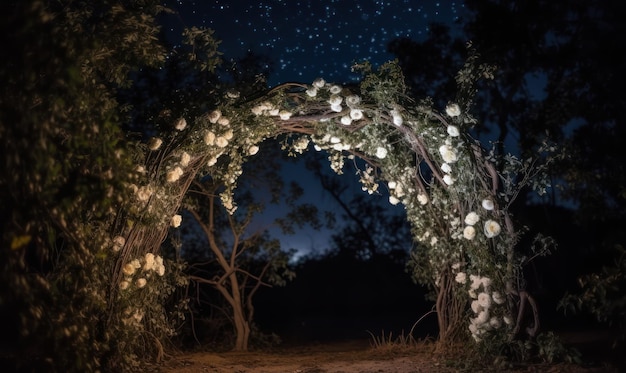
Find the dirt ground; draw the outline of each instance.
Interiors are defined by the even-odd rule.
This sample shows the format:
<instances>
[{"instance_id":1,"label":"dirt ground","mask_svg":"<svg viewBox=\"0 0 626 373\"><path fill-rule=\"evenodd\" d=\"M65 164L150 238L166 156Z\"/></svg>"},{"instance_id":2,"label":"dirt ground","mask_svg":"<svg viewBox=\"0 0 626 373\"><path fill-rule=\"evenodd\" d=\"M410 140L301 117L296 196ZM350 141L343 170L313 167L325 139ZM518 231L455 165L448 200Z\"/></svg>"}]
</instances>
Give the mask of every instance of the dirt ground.
<instances>
[{"instance_id":1,"label":"dirt ground","mask_svg":"<svg viewBox=\"0 0 626 373\"><path fill-rule=\"evenodd\" d=\"M315 345L304 347L286 347L270 352L253 352L243 353L227 352L223 353L197 352L173 356L160 366L159 371L163 373L175 372L186 373L202 372L221 373L382 373L387 372L408 373L497 371L551 373L617 373L617 370L601 364L582 366L568 364L538 365L531 364L513 369L469 369L459 366L459 361L446 360L435 355L433 344L422 344L412 348L385 348L373 349L367 340L354 341Z\"/></svg>"}]
</instances>

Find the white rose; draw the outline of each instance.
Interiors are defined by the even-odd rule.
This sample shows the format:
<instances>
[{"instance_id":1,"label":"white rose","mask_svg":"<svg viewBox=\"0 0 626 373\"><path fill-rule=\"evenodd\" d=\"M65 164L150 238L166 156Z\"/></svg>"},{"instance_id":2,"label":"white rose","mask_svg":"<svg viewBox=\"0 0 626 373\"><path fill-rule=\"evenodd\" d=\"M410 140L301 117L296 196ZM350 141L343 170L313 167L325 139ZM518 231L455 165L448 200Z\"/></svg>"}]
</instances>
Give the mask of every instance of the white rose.
<instances>
[{"instance_id":1,"label":"white rose","mask_svg":"<svg viewBox=\"0 0 626 373\"><path fill-rule=\"evenodd\" d=\"M326 82L323 78L318 78L312 83L314 87L319 88L325 87L324 86Z\"/></svg>"},{"instance_id":2,"label":"white rose","mask_svg":"<svg viewBox=\"0 0 626 373\"><path fill-rule=\"evenodd\" d=\"M153 151L158 150L162 144L163 141L159 138L151 138L148 145L150 150Z\"/></svg>"},{"instance_id":3,"label":"white rose","mask_svg":"<svg viewBox=\"0 0 626 373\"><path fill-rule=\"evenodd\" d=\"M453 125L449 125L447 128L447 133L452 137L456 137L460 135L459 128Z\"/></svg>"},{"instance_id":4,"label":"white rose","mask_svg":"<svg viewBox=\"0 0 626 373\"><path fill-rule=\"evenodd\" d=\"M487 237L490 238L496 237L501 231L501 229L500 225L496 222L492 220L487 220L484 225L484 232Z\"/></svg>"},{"instance_id":5,"label":"white rose","mask_svg":"<svg viewBox=\"0 0 626 373\"><path fill-rule=\"evenodd\" d=\"M475 236L476 232L474 227L469 225L464 228L463 233L464 238L468 240L472 240Z\"/></svg>"},{"instance_id":6,"label":"white rose","mask_svg":"<svg viewBox=\"0 0 626 373\"><path fill-rule=\"evenodd\" d=\"M457 161L457 156L456 152L452 146L447 144L445 144L441 146L440 145L439 150L440 154L445 162L448 163L453 163Z\"/></svg>"},{"instance_id":7,"label":"white rose","mask_svg":"<svg viewBox=\"0 0 626 373\"><path fill-rule=\"evenodd\" d=\"M221 111L217 110L213 110L209 115L209 118L208 118L211 123L217 123L217 122L221 116Z\"/></svg>"},{"instance_id":8,"label":"white rose","mask_svg":"<svg viewBox=\"0 0 626 373\"><path fill-rule=\"evenodd\" d=\"M182 216L178 214L176 214L171 218L171 222L170 225L175 228L179 227L182 221Z\"/></svg>"},{"instance_id":9,"label":"white rose","mask_svg":"<svg viewBox=\"0 0 626 373\"><path fill-rule=\"evenodd\" d=\"M186 127L187 123L185 119L183 118L179 118L176 123L175 126L176 129L180 131L184 130Z\"/></svg>"},{"instance_id":10,"label":"white rose","mask_svg":"<svg viewBox=\"0 0 626 373\"><path fill-rule=\"evenodd\" d=\"M446 106L445 110L447 115L451 117L455 117L460 115L461 114L460 107L457 105L459 104L450 104Z\"/></svg>"},{"instance_id":11,"label":"white rose","mask_svg":"<svg viewBox=\"0 0 626 373\"><path fill-rule=\"evenodd\" d=\"M493 210L494 208L494 204L492 200L488 199L483 199L482 202L482 207L486 210Z\"/></svg>"},{"instance_id":12,"label":"white rose","mask_svg":"<svg viewBox=\"0 0 626 373\"><path fill-rule=\"evenodd\" d=\"M380 159L384 159L387 155L387 149L383 147L378 147L376 150L376 157Z\"/></svg>"},{"instance_id":13,"label":"white rose","mask_svg":"<svg viewBox=\"0 0 626 373\"><path fill-rule=\"evenodd\" d=\"M475 212L471 211L473 212L468 213L465 218L464 220L465 224L469 225L473 225L477 223L479 220L479 215Z\"/></svg>"}]
</instances>

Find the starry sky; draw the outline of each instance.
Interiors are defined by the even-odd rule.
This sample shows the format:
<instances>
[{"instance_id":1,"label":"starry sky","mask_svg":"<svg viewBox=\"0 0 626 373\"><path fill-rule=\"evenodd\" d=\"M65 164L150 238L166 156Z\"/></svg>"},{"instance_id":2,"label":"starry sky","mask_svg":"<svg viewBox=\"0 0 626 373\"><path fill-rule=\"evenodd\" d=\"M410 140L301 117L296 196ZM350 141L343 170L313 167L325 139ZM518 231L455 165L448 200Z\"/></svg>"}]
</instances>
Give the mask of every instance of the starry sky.
<instances>
[{"instance_id":1,"label":"starry sky","mask_svg":"<svg viewBox=\"0 0 626 373\"><path fill-rule=\"evenodd\" d=\"M404 37L419 41L428 34L429 24L433 22L452 24L466 13L462 1L412 0L269 0L261 1L239 0L169 0L162 3L177 12L176 20L167 25L169 34L180 34L182 27L199 26L213 29L217 39L221 40L220 50L227 59L240 57L248 50L269 55L274 62L274 72L269 81L271 86L287 81L311 82L318 77L323 77L328 81L344 83L357 79L358 75L350 73L350 68L355 61L370 60L375 66L394 58L386 50L387 44L395 38Z\"/></svg>"},{"instance_id":2,"label":"starry sky","mask_svg":"<svg viewBox=\"0 0 626 373\"><path fill-rule=\"evenodd\" d=\"M418 41L427 37L430 22L449 24L455 33L454 22L466 15L462 1L410 0L368 0L362 1L340 0L166 0L163 5L177 12L165 20L166 33L173 38L182 34L182 28L194 26L210 28L215 31L214 36L221 41L219 49L226 61L244 56L248 50L269 56L273 62L274 70L267 83L272 86L289 81L309 83L320 76L330 82L345 83L356 81L360 76L349 71L353 63L366 60L377 66L394 58L387 50L387 44L396 38L405 37ZM305 187L304 201L316 203L321 210L341 211L335 201L321 189L319 182L312 173L305 170L303 162L283 165L286 182L295 180ZM319 231L304 228L294 236L280 237L284 247L298 249L297 256L327 249L330 235L337 232L331 229ZM381 195L369 196L362 191L356 177L350 178L352 172L346 171L343 181L354 185L353 195L345 194L347 199L356 194L361 194L365 198L378 198L379 203L388 205L386 197ZM391 207L402 212L401 207Z\"/></svg>"}]
</instances>

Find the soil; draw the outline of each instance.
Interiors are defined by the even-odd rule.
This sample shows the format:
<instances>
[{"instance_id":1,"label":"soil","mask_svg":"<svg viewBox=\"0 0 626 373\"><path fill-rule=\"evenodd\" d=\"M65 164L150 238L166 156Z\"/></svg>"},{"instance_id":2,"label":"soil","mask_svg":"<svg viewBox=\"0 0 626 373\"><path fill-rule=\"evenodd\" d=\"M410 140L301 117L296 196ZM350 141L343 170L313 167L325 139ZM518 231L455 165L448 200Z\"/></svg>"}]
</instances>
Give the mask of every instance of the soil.
<instances>
[{"instance_id":1,"label":"soil","mask_svg":"<svg viewBox=\"0 0 626 373\"><path fill-rule=\"evenodd\" d=\"M182 373L208 372L215 373L377 373L392 372L396 373L457 372L472 372L481 371L498 372L601 373L618 372L618 370L600 362L592 365L557 364L529 364L507 369L496 369L492 366L488 367L463 367L463 359L446 359L434 353L434 344L423 343L410 347L384 347L373 348L368 340L355 340L357 341L337 342L297 347L287 347L267 352L226 352L222 353L208 352L187 353L171 357L159 367L159 371L165 373L173 372Z\"/></svg>"}]
</instances>

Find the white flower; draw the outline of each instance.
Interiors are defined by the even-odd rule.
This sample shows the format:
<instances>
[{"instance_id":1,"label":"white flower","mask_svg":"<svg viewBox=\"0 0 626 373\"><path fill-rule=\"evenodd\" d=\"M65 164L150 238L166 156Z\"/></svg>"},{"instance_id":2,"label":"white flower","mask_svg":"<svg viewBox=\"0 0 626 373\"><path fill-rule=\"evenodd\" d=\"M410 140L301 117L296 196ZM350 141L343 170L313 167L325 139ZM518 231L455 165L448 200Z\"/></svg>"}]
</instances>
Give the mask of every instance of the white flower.
<instances>
[{"instance_id":1,"label":"white flower","mask_svg":"<svg viewBox=\"0 0 626 373\"><path fill-rule=\"evenodd\" d=\"M209 146L210 146L214 145L216 137L216 136L213 132L209 131L208 130L205 134L204 139L205 144Z\"/></svg>"},{"instance_id":2,"label":"white flower","mask_svg":"<svg viewBox=\"0 0 626 373\"><path fill-rule=\"evenodd\" d=\"M214 156L215 157L210 158L207 163L207 166L210 167L216 164L218 160L218 157Z\"/></svg>"},{"instance_id":3,"label":"white flower","mask_svg":"<svg viewBox=\"0 0 626 373\"><path fill-rule=\"evenodd\" d=\"M137 269L141 268L141 265L138 259L134 259L129 263L133 265L135 269Z\"/></svg>"},{"instance_id":4,"label":"white flower","mask_svg":"<svg viewBox=\"0 0 626 373\"><path fill-rule=\"evenodd\" d=\"M182 216L178 214L175 214L171 219L170 225L175 228L178 228L180 225L182 221Z\"/></svg>"},{"instance_id":5,"label":"white flower","mask_svg":"<svg viewBox=\"0 0 626 373\"><path fill-rule=\"evenodd\" d=\"M141 186L137 191L137 197L139 201L144 202L148 201L152 194L152 189L148 186Z\"/></svg>"},{"instance_id":6,"label":"white flower","mask_svg":"<svg viewBox=\"0 0 626 373\"><path fill-rule=\"evenodd\" d=\"M232 129L230 129L228 130L221 135L227 140L231 140L233 138L234 134Z\"/></svg>"},{"instance_id":7,"label":"white flower","mask_svg":"<svg viewBox=\"0 0 626 373\"><path fill-rule=\"evenodd\" d=\"M156 271L159 276L163 276L165 272L165 267L162 262L159 264L157 264L158 266L156 270Z\"/></svg>"},{"instance_id":8,"label":"white flower","mask_svg":"<svg viewBox=\"0 0 626 373\"><path fill-rule=\"evenodd\" d=\"M449 125L447 128L447 133L452 137L456 137L460 135L459 128L453 125Z\"/></svg>"},{"instance_id":9,"label":"white flower","mask_svg":"<svg viewBox=\"0 0 626 373\"><path fill-rule=\"evenodd\" d=\"M312 83L314 87L319 88L320 88L324 87L325 83L326 83L324 79L322 78L318 78Z\"/></svg>"},{"instance_id":10,"label":"white flower","mask_svg":"<svg viewBox=\"0 0 626 373\"><path fill-rule=\"evenodd\" d=\"M306 90L306 94L310 97L315 97L317 94L317 88L315 87L313 87Z\"/></svg>"},{"instance_id":11,"label":"white flower","mask_svg":"<svg viewBox=\"0 0 626 373\"><path fill-rule=\"evenodd\" d=\"M467 276L466 273L462 272L458 272L456 275L455 280L456 282L461 284L465 284L467 280Z\"/></svg>"},{"instance_id":12,"label":"white flower","mask_svg":"<svg viewBox=\"0 0 626 373\"><path fill-rule=\"evenodd\" d=\"M455 117L460 115L461 114L460 107L457 105L459 104L450 104L446 106L445 110L447 115L451 117Z\"/></svg>"},{"instance_id":13,"label":"white flower","mask_svg":"<svg viewBox=\"0 0 626 373\"><path fill-rule=\"evenodd\" d=\"M380 159L384 159L387 155L387 149L383 147L378 147L376 150L376 157Z\"/></svg>"},{"instance_id":14,"label":"white flower","mask_svg":"<svg viewBox=\"0 0 626 373\"><path fill-rule=\"evenodd\" d=\"M346 125L350 125L352 123L352 119L349 115L345 115L341 117L341 124Z\"/></svg>"},{"instance_id":15,"label":"white flower","mask_svg":"<svg viewBox=\"0 0 626 373\"><path fill-rule=\"evenodd\" d=\"M490 278L486 277L482 277L481 279L481 283L482 283L484 289L486 289L490 287L492 283L492 280Z\"/></svg>"},{"instance_id":16,"label":"white flower","mask_svg":"<svg viewBox=\"0 0 626 373\"><path fill-rule=\"evenodd\" d=\"M468 240L472 240L475 236L476 232L474 227L472 226L466 226L463 231L463 237Z\"/></svg>"},{"instance_id":17,"label":"white flower","mask_svg":"<svg viewBox=\"0 0 626 373\"><path fill-rule=\"evenodd\" d=\"M492 317L489 321L489 325L495 329L497 329L501 327L502 323L500 319L496 317Z\"/></svg>"},{"instance_id":18,"label":"white flower","mask_svg":"<svg viewBox=\"0 0 626 373\"><path fill-rule=\"evenodd\" d=\"M187 124L186 120L183 118L179 118L176 123L174 128L180 131L184 130L186 128Z\"/></svg>"},{"instance_id":19,"label":"white flower","mask_svg":"<svg viewBox=\"0 0 626 373\"><path fill-rule=\"evenodd\" d=\"M403 119L399 111L394 109L390 113L392 117L393 124L397 126L401 126L403 123Z\"/></svg>"},{"instance_id":20,"label":"white flower","mask_svg":"<svg viewBox=\"0 0 626 373\"><path fill-rule=\"evenodd\" d=\"M249 147L248 151L249 155L255 155L259 151L259 147L257 145L253 145Z\"/></svg>"},{"instance_id":21,"label":"white flower","mask_svg":"<svg viewBox=\"0 0 626 373\"><path fill-rule=\"evenodd\" d=\"M452 170L450 165L447 163L443 163L441 166L441 170L446 173L450 174Z\"/></svg>"},{"instance_id":22,"label":"white flower","mask_svg":"<svg viewBox=\"0 0 626 373\"><path fill-rule=\"evenodd\" d=\"M136 268L135 267L132 262L128 262L130 263L125 264L123 268L122 267L122 272L127 276L132 276L134 273Z\"/></svg>"},{"instance_id":23,"label":"white flower","mask_svg":"<svg viewBox=\"0 0 626 373\"><path fill-rule=\"evenodd\" d=\"M476 325L475 326L474 322L473 322L469 324L469 329L472 334L472 335L477 342L481 340L477 337L477 335L479 332L479 331Z\"/></svg>"},{"instance_id":24,"label":"white flower","mask_svg":"<svg viewBox=\"0 0 626 373\"><path fill-rule=\"evenodd\" d=\"M335 95L341 92L343 88L337 85L334 85L329 88L331 94L335 94Z\"/></svg>"},{"instance_id":25,"label":"white flower","mask_svg":"<svg viewBox=\"0 0 626 373\"><path fill-rule=\"evenodd\" d=\"M124 280L122 281L121 281L119 286L121 290L124 290L128 288L130 284L128 281Z\"/></svg>"},{"instance_id":26,"label":"white flower","mask_svg":"<svg viewBox=\"0 0 626 373\"><path fill-rule=\"evenodd\" d=\"M493 210L494 208L494 204L492 200L488 199L483 199L482 202L482 207L486 210Z\"/></svg>"},{"instance_id":27,"label":"white flower","mask_svg":"<svg viewBox=\"0 0 626 373\"><path fill-rule=\"evenodd\" d=\"M482 284L482 280L481 280L480 276L472 275L470 275L470 281L472 281L472 283L470 286L471 289L475 290L479 288Z\"/></svg>"},{"instance_id":28,"label":"white flower","mask_svg":"<svg viewBox=\"0 0 626 373\"><path fill-rule=\"evenodd\" d=\"M329 140L331 144L336 144L341 142L341 139L335 136L331 136Z\"/></svg>"},{"instance_id":29,"label":"white flower","mask_svg":"<svg viewBox=\"0 0 626 373\"><path fill-rule=\"evenodd\" d=\"M428 196L424 193L419 193L417 197L419 202L421 205L425 205L427 204L429 200Z\"/></svg>"},{"instance_id":30,"label":"white flower","mask_svg":"<svg viewBox=\"0 0 626 373\"><path fill-rule=\"evenodd\" d=\"M136 286L139 288L143 288L146 284L147 282L145 278L140 278L136 280Z\"/></svg>"},{"instance_id":31,"label":"white flower","mask_svg":"<svg viewBox=\"0 0 626 373\"><path fill-rule=\"evenodd\" d=\"M438 241L438 238L434 236L432 238L431 236L430 245L432 246L436 245Z\"/></svg>"},{"instance_id":32,"label":"white flower","mask_svg":"<svg viewBox=\"0 0 626 373\"><path fill-rule=\"evenodd\" d=\"M257 105L251 109L252 113L256 116L259 116L263 114L266 109L266 107L262 105Z\"/></svg>"},{"instance_id":33,"label":"white flower","mask_svg":"<svg viewBox=\"0 0 626 373\"><path fill-rule=\"evenodd\" d=\"M279 112L280 119L283 120L289 120L292 115L292 113L286 110L283 110Z\"/></svg>"},{"instance_id":34,"label":"white flower","mask_svg":"<svg viewBox=\"0 0 626 373\"><path fill-rule=\"evenodd\" d=\"M331 105L331 110L334 112L341 112L343 109L341 105L342 104L339 104L335 105Z\"/></svg>"},{"instance_id":35,"label":"white flower","mask_svg":"<svg viewBox=\"0 0 626 373\"><path fill-rule=\"evenodd\" d=\"M148 144L148 146L151 151L155 151L159 149L162 144L163 141L159 138L154 137L156 138L151 138Z\"/></svg>"},{"instance_id":36,"label":"white flower","mask_svg":"<svg viewBox=\"0 0 626 373\"><path fill-rule=\"evenodd\" d=\"M468 213L465 218L464 220L465 224L469 225L473 225L477 223L479 220L480 219L478 214L472 211L473 212Z\"/></svg>"},{"instance_id":37,"label":"white flower","mask_svg":"<svg viewBox=\"0 0 626 373\"><path fill-rule=\"evenodd\" d=\"M487 220L484 225L484 233L488 238L492 238L496 236L500 233L501 229L500 225L496 222L492 220Z\"/></svg>"},{"instance_id":38,"label":"white flower","mask_svg":"<svg viewBox=\"0 0 626 373\"><path fill-rule=\"evenodd\" d=\"M181 155L180 160L180 165L184 167L188 166L189 163L191 159L191 157L187 152L183 152Z\"/></svg>"},{"instance_id":39,"label":"white flower","mask_svg":"<svg viewBox=\"0 0 626 373\"><path fill-rule=\"evenodd\" d=\"M224 136L220 136L216 138L215 143L218 147L223 148L227 146L228 145L228 141Z\"/></svg>"},{"instance_id":40,"label":"white flower","mask_svg":"<svg viewBox=\"0 0 626 373\"><path fill-rule=\"evenodd\" d=\"M361 100L359 96L357 95L351 95L346 97L346 103L349 107L353 107L357 106L360 102Z\"/></svg>"},{"instance_id":41,"label":"white flower","mask_svg":"<svg viewBox=\"0 0 626 373\"><path fill-rule=\"evenodd\" d=\"M477 318L476 316L476 321L478 324L482 324L486 323L489 319L489 311L487 310L481 310L483 311L479 312Z\"/></svg>"},{"instance_id":42,"label":"white flower","mask_svg":"<svg viewBox=\"0 0 626 373\"><path fill-rule=\"evenodd\" d=\"M478 294L478 296L477 300L481 307L485 308L483 309L488 309L491 305L491 299L490 295L484 292L482 292Z\"/></svg>"},{"instance_id":43,"label":"white flower","mask_svg":"<svg viewBox=\"0 0 626 373\"><path fill-rule=\"evenodd\" d=\"M121 250L121 249L125 244L125 238L121 236L116 236L113 240L113 245L114 243L113 250L115 252L117 252Z\"/></svg>"},{"instance_id":44,"label":"white flower","mask_svg":"<svg viewBox=\"0 0 626 373\"><path fill-rule=\"evenodd\" d=\"M394 196L389 196L389 200L390 204L395 205L397 205L400 201L399 199Z\"/></svg>"},{"instance_id":45,"label":"white flower","mask_svg":"<svg viewBox=\"0 0 626 373\"><path fill-rule=\"evenodd\" d=\"M447 144L446 144L439 146L439 151L445 163L453 163L457 161L457 156L456 152L452 146Z\"/></svg>"},{"instance_id":46,"label":"white flower","mask_svg":"<svg viewBox=\"0 0 626 373\"><path fill-rule=\"evenodd\" d=\"M217 110L213 110L209 115L209 119L210 123L217 123L222 114L221 111Z\"/></svg>"},{"instance_id":47,"label":"white flower","mask_svg":"<svg viewBox=\"0 0 626 373\"><path fill-rule=\"evenodd\" d=\"M452 185L454 183L454 179L450 174L446 174L445 176L444 174L443 181L448 185Z\"/></svg>"},{"instance_id":48,"label":"white flower","mask_svg":"<svg viewBox=\"0 0 626 373\"><path fill-rule=\"evenodd\" d=\"M168 172L167 171L166 178L167 182L174 182L178 180L183 174L184 172L181 167L178 166Z\"/></svg>"},{"instance_id":49,"label":"white flower","mask_svg":"<svg viewBox=\"0 0 626 373\"><path fill-rule=\"evenodd\" d=\"M281 111L277 108L272 108L268 111L269 115L274 116L278 116L280 112Z\"/></svg>"},{"instance_id":50,"label":"white flower","mask_svg":"<svg viewBox=\"0 0 626 373\"><path fill-rule=\"evenodd\" d=\"M153 253L147 253L145 256L145 263L143 267L144 272L145 271L148 271L153 269L155 265L155 257Z\"/></svg>"},{"instance_id":51,"label":"white flower","mask_svg":"<svg viewBox=\"0 0 626 373\"><path fill-rule=\"evenodd\" d=\"M510 316L506 315L504 317L503 315L503 320L507 325L511 325L513 322L512 318Z\"/></svg>"},{"instance_id":52,"label":"white flower","mask_svg":"<svg viewBox=\"0 0 626 373\"><path fill-rule=\"evenodd\" d=\"M354 120L359 120L363 118L363 115L362 110L353 108L353 109L350 110L350 118Z\"/></svg>"},{"instance_id":53,"label":"white flower","mask_svg":"<svg viewBox=\"0 0 626 373\"><path fill-rule=\"evenodd\" d=\"M219 124L223 126L228 126L230 124L230 120L228 118L224 117L220 117L217 122Z\"/></svg>"},{"instance_id":54,"label":"white flower","mask_svg":"<svg viewBox=\"0 0 626 373\"><path fill-rule=\"evenodd\" d=\"M388 184L388 188L391 189L395 189L397 185L398 184L394 181L389 181Z\"/></svg>"},{"instance_id":55,"label":"white flower","mask_svg":"<svg viewBox=\"0 0 626 373\"><path fill-rule=\"evenodd\" d=\"M473 300L471 303L471 308L474 313L477 314L483 310L483 309L478 300Z\"/></svg>"},{"instance_id":56,"label":"white flower","mask_svg":"<svg viewBox=\"0 0 626 373\"><path fill-rule=\"evenodd\" d=\"M342 103L343 99L341 96L335 95L333 95L329 98L328 103L332 106L340 105Z\"/></svg>"},{"instance_id":57,"label":"white flower","mask_svg":"<svg viewBox=\"0 0 626 373\"><path fill-rule=\"evenodd\" d=\"M499 305L503 304L506 300L499 292L493 292L492 294L492 298L495 303Z\"/></svg>"}]
</instances>

